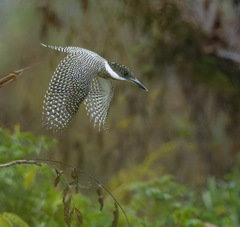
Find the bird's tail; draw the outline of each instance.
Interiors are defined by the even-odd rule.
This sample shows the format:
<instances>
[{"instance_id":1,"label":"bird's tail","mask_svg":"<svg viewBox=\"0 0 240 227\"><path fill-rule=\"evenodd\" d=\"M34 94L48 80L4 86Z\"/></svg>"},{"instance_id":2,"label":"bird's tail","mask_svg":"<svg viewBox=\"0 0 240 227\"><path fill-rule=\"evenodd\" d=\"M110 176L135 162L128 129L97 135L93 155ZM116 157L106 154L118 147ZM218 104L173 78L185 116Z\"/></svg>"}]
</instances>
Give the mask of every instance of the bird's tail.
<instances>
[{"instance_id":1,"label":"bird's tail","mask_svg":"<svg viewBox=\"0 0 240 227\"><path fill-rule=\"evenodd\" d=\"M48 45L41 43L42 46L50 48L56 50L67 53L75 53L79 52L82 48L76 47L70 47L72 46L67 47L55 46Z\"/></svg>"}]
</instances>

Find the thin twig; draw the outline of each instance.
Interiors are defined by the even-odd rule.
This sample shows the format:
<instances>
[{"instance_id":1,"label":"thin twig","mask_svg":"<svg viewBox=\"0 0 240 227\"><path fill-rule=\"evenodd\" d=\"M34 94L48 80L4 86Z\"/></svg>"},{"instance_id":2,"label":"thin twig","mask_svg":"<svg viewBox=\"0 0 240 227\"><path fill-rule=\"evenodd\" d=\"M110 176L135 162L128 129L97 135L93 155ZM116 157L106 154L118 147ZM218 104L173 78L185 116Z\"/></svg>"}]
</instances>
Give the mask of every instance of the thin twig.
<instances>
[{"instance_id":1,"label":"thin twig","mask_svg":"<svg viewBox=\"0 0 240 227\"><path fill-rule=\"evenodd\" d=\"M6 76L2 78L0 78L0 88L7 84L12 82L16 80L18 76L19 76L25 71L39 64L38 62L37 64L35 64L31 66L29 66L19 70L16 70L10 73Z\"/></svg>"},{"instance_id":2,"label":"thin twig","mask_svg":"<svg viewBox=\"0 0 240 227\"><path fill-rule=\"evenodd\" d=\"M121 210L124 215L129 227L130 227L130 224L126 214L124 210L121 206L120 204L108 189L99 181L91 175L80 169L72 166L68 164L63 163L59 161L50 160L46 159L32 159L30 160L15 160L7 163L1 164L0 163L0 168L11 167L9 166L20 165L33 165L42 166L42 164L45 164L55 169L56 171L56 167L51 163L59 164L73 169L87 176L103 188L110 196Z\"/></svg>"},{"instance_id":3,"label":"thin twig","mask_svg":"<svg viewBox=\"0 0 240 227\"><path fill-rule=\"evenodd\" d=\"M43 164L39 161L35 160L14 160L16 161L7 162L9 163L0 164L0 168L11 167L9 166L20 165L35 165L40 166Z\"/></svg>"}]
</instances>

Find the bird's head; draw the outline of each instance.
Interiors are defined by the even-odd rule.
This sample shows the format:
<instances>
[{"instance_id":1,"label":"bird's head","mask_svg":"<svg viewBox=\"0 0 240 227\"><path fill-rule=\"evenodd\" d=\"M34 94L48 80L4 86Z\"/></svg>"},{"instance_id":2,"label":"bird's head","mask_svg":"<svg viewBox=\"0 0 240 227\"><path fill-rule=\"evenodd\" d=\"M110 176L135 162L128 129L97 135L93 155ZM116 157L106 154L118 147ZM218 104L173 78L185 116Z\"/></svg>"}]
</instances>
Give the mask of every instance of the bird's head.
<instances>
[{"instance_id":1,"label":"bird's head","mask_svg":"<svg viewBox=\"0 0 240 227\"><path fill-rule=\"evenodd\" d=\"M139 87L147 91L148 91L146 87L138 80L135 77L131 70L126 67L123 65L118 64L114 62L107 62L106 65L106 69L107 71L113 79L121 80L125 80L131 82L132 82L138 86Z\"/></svg>"}]
</instances>

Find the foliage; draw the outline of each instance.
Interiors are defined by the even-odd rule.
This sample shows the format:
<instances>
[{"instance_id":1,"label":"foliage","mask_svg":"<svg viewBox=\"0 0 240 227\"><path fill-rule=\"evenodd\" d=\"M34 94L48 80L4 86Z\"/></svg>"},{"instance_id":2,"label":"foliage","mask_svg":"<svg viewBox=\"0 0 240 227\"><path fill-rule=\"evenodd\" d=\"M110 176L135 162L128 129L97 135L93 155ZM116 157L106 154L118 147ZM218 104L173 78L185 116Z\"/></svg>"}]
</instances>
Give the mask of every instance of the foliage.
<instances>
[{"instance_id":1,"label":"foliage","mask_svg":"<svg viewBox=\"0 0 240 227\"><path fill-rule=\"evenodd\" d=\"M236 171L231 175L232 181L217 181L210 177L209 182L205 189L189 189L176 182L171 176L166 176L142 182L134 182L126 186L125 200L128 201L125 205L130 223L134 223L134 226L141 227L145 226L149 227L160 226L165 226L198 227L211 226L210 223L219 226L235 227L240 226L240 215L239 211L240 187L239 183L240 171Z\"/></svg>"},{"instance_id":2,"label":"foliage","mask_svg":"<svg viewBox=\"0 0 240 227\"><path fill-rule=\"evenodd\" d=\"M7 162L13 160L26 158L31 156L34 155L40 154L40 152L43 152L48 150L55 142L57 141L48 139L45 136L35 137L32 133L28 132L20 132L20 128L18 124L14 127L14 131L12 134L9 130L5 130L1 128L0 129L0 162Z\"/></svg>"},{"instance_id":3,"label":"foliage","mask_svg":"<svg viewBox=\"0 0 240 227\"><path fill-rule=\"evenodd\" d=\"M198 209L193 205L194 199L191 194L187 194L187 189L175 182L171 176L165 176L160 178L147 181L148 182L136 182L131 184L127 187L130 193L132 194L130 202L130 207L135 210L136 214L141 214L141 219L132 217L134 221L138 223L138 226L187 226L203 226L203 222L197 219Z\"/></svg>"},{"instance_id":4,"label":"foliage","mask_svg":"<svg viewBox=\"0 0 240 227\"><path fill-rule=\"evenodd\" d=\"M119 197L132 226L141 227L145 226L149 227L160 226L203 227L208 223L212 223L218 226L227 226L232 227L240 225L240 209L239 205L240 195L240 172L239 168L235 168L231 174L225 176L223 180L218 180L209 176L207 185L203 188L196 189L188 188L180 184L170 175L160 176L153 175L154 172L148 172L145 168L150 168L156 158L156 152L144 160L142 165L138 165L134 173L132 168L115 176L115 180L109 182L116 186L116 183L125 185L123 196L121 197L118 189L114 193L117 198ZM60 185L56 188L52 185L57 174L42 166L43 167L27 166L17 166L0 170L0 181L1 185L0 198L1 203L0 210L0 223L5 223L0 226L66 226L64 219L65 210L66 206L62 204L61 190L60 186L66 184L65 180L60 180ZM91 201L96 201L97 193L99 198L103 194L99 191L92 194L82 192L88 192L94 189L93 185L87 185L86 183L81 185L83 191L73 196L71 203L76 207L75 211L84 226L98 227L103 226L126 226L126 221L121 213L114 208L108 197L104 196L104 208L103 212L99 212L99 204ZM42 137L36 137L30 133L23 133L16 131L11 134L8 130L1 130L1 154L2 162L6 162L7 156L14 157L25 158L34 153L34 149L39 150L41 146L47 148L54 142ZM113 211L115 216L115 221L119 218L119 224L113 223ZM169 144L163 149L167 150L172 149L173 145ZM65 198L65 203L69 200L66 192L63 194ZM134 180L133 173L139 176ZM131 181L127 180L130 175ZM145 170L141 172L141 167ZM123 183L125 178L126 184ZM23 143L25 148L22 148ZM14 150L16 147L16 154Z\"/></svg>"},{"instance_id":5,"label":"foliage","mask_svg":"<svg viewBox=\"0 0 240 227\"><path fill-rule=\"evenodd\" d=\"M1 169L0 176L1 187L0 196L1 203L0 212L10 212L18 215L24 219L30 226L44 226L40 224L46 222L54 226L55 220L51 217L58 214L61 218L62 207L61 209L61 199L54 190L47 180L51 178L51 174L46 170L41 173L39 171L39 167L19 166L5 169ZM3 163L18 159L25 159L48 149L55 141L50 140L43 136L39 137L34 136L32 133L26 132L23 133L19 131L19 127L17 125L14 132L12 133L8 130L0 129L0 161ZM38 181L44 183L38 185Z\"/></svg>"},{"instance_id":6,"label":"foliage","mask_svg":"<svg viewBox=\"0 0 240 227\"><path fill-rule=\"evenodd\" d=\"M5 227L29 227L29 225L24 222L20 217L16 215L11 213L3 212L4 213L0 213L0 226Z\"/></svg>"},{"instance_id":7,"label":"foliage","mask_svg":"<svg viewBox=\"0 0 240 227\"><path fill-rule=\"evenodd\" d=\"M13 166L4 169L0 169L0 182L1 186L0 195L1 204L0 209L0 222L1 226L5 227L12 226L11 223L20 227L26 226L25 222L32 226L66 226L66 222L70 227L74 214L81 224L84 220L84 225L91 226L100 227L105 225L110 226L112 221L117 218L116 214L117 208L113 206L106 204L101 201L105 195L100 189L96 192L93 200L97 203L92 204L90 198L79 193L73 196L69 192L75 190L74 184L76 179L80 188L76 190L90 191L95 188L93 184L88 185L90 181L82 183L78 181L78 177L75 172L75 176L68 185L66 179L60 179L61 174L55 172L43 165L41 167L37 166L27 166L21 165L17 167ZM11 161L17 159L24 159L43 149L48 149L55 142L44 137L36 137L31 133L20 133L17 126L12 134L7 130L0 129L0 140L1 142L0 151L1 162ZM104 212L99 212L99 205L95 196L97 195L102 209L104 203ZM58 187L54 189L53 183ZM82 175L79 180L84 179ZM18 217L23 217L23 221ZM53 169L58 170L53 167Z\"/></svg>"},{"instance_id":8,"label":"foliage","mask_svg":"<svg viewBox=\"0 0 240 227\"><path fill-rule=\"evenodd\" d=\"M142 162L126 171L122 171L111 180L109 187L113 189L117 187L118 196L125 205L126 212L131 223L135 223L138 227L147 226L179 226L183 227L224 226L235 227L240 226L240 208L239 204L240 194L240 169L237 167L234 168L232 173L225 176L221 179L217 179L212 176L208 176L207 180L207 184L201 187L188 188L178 183L174 177L170 175L164 175L164 171L160 164L159 159L166 151L170 152L176 146L176 142L168 143L162 146L160 153L155 152L148 155ZM155 171L156 169L156 163L158 163L159 175L157 176Z\"/></svg>"},{"instance_id":9,"label":"foliage","mask_svg":"<svg viewBox=\"0 0 240 227\"><path fill-rule=\"evenodd\" d=\"M225 176L223 180L217 180L213 177L209 177L208 180L206 189L202 191L202 196L199 200L202 208L201 215L204 219L210 221L208 222L213 222L220 226L227 226L232 227L240 225L240 202L239 204L240 196L240 171L239 167L235 167L232 173Z\"/></svg>"}]
</instances>

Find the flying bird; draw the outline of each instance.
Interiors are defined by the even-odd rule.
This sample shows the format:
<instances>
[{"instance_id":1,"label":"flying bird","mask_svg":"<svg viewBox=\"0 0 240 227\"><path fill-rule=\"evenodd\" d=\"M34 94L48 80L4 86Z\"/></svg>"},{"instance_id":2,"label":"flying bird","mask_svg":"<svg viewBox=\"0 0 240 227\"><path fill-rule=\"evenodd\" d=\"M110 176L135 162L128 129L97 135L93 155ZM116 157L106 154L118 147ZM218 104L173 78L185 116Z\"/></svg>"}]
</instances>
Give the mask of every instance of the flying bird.
<instances>
[{"instance_id":1,"label":"flying bird","mask_svg":"<svg viewBox=\"0 0 240 227\"><path fill-rule=\"evenodd\" d=\"M67 53L67 55L61 62L56 69L53 75L48 89L45 96L43 111L43 125L46 125L47 129L51 129L54 132L65 130L78 110L81 103L83 102L86 106L87 114L90 115L90 120L94 120L94 125L98 124L100 132L101 128L106 128L106 120L110 103L114 94L114 90L111 79L132 82L141 88L147 91L147 89L140 81L135 78L133 73L125 66L114 62L108 61L96 53L89 50L78 47L61 47L42 44L43 46Z\"/></svg>"}]
</instances>

